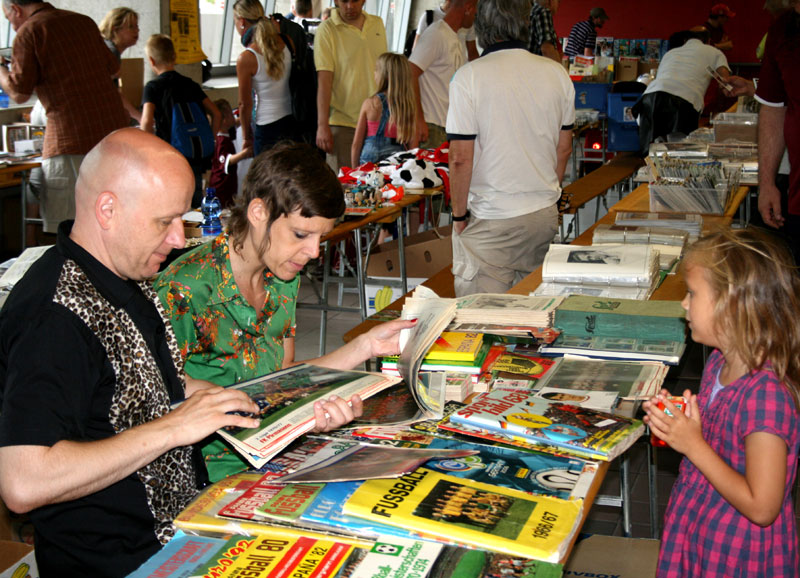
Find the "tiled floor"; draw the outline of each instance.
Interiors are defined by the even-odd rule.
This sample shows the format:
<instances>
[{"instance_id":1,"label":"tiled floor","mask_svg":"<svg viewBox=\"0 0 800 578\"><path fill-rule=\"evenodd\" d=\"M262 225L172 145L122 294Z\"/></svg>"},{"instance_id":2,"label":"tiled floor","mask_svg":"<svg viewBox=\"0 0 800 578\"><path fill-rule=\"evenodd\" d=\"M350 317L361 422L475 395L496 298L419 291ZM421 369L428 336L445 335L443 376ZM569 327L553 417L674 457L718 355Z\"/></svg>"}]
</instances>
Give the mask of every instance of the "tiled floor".
<instances>
[{"instance_id":1,"label":"tiled floor","mask_svg":"<svg viewBox=\"0 0 800 578\"><path fill-rule=\"evenodd\" d=\"M642 439L629 451L631 486L631 536L636 537L651 538L647 450L647 440ZM699 385L704 359L702 346L691 343L680 365L671 369L665 384L672 393L680 394L687 388L696 392ZM296 360L312 358L318 356L320 317L319 311L299 309L297 315ZM669 448L658 450L656 454L657 470L656 480L659 514L658 518L660 527L670 491L677 474L680 456ZM623 536L622 510L618 507L594 505L584 527L585 532L608 535ZM358 313L339 312L328 314L327 351L331 351L342 345L342 335L361 321ZM612 464L600 494L619 495L619 459ZM315 298L308 281L304 279L301 283L300 300L309 300ZM357 299L354 293L345 293L343 304L347 306L355 306ZM330 299L333 303L336 298L335 289L331 289Z\"/></svg>"}]
</instances>

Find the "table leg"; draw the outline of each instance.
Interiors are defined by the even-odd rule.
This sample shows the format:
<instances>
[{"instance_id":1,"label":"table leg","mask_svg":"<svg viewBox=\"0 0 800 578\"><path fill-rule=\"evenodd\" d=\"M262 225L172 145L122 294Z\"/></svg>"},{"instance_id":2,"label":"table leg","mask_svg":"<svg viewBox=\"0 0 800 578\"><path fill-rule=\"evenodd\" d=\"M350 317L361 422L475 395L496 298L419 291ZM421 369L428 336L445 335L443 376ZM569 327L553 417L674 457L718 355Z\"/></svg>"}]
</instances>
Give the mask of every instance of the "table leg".
<instances>
[{"instance_id":1,"label":"table leg","mask_svg":"<svg viewBox=\"0 0 800 578\"><path fill-rule=\"evenodd\" d=\"M629 452L624 452L621 457L620 466L620 482L621 502L623 521L623 534L626 538L631 536L631 514L630 510L631 506L630 469L630 459Z\"/></svg>"},{"instance_id":2,"label":"table leg","mask_svg":"<svg viewBox=\"0 0 800 578\"><path fill-rule=\"evenodd\" d=\"M397 218L397 228L399 232L398 237L398 262L400 270L402 295L405 295L408 291L406 266L404 250L404 236L402 232L404 230L403 226L404 216L404 212L401 211Z\"/></svg>"},{"instance_id":3,"label":"table leg","mask_svg":"<svg viewBox=\"0 0 800 578\"><path fill-rule=\"evenodd\" d=\"M365 290L366 277L362 253L362 243L360 230L356 229L354 232L356 249L356 268L358 292L362 321L367 318L366 288ZM398 236L402 239L403 231L399 229Z\"/></svg>"},{"instance_id":4,"label":"table leg","mask_svg":"<svg viewBox=\"0 0 800 578\"><path fill-rule=\"evenodd\" d=\"M320 298L320 302L323 306L320 312L320 325L319 348L319 356L325 355L326 346L327 328L327 315L328 293L330 266L330 241L323 242L323 269L322 292Z\"/></svg>"},{"instance_id":5,"label":"table leg","mask_svg":"<svg viewBox=\"0 0 800 578\"><path fill-rule=\"evenodd\" d=\"M658 493L657 488L657 448L654 447L647 441L648 467L649 502L650 512L651 538L658 539L660 534L659 525Z\"/></svg>"},{"instance_id":6,"label":"table leg","mask_svg":"<svg viewBox=\"0 0 800 578\"><path fill-rule=\"evenodd\" d=\"M24 171L21 175L20 191L21 189L21 221L22 225L21 238L21 248L23 252L27 247L27 226L28 222L27 211L27 190L25 173Z\"/></svg>"}]
</instances>

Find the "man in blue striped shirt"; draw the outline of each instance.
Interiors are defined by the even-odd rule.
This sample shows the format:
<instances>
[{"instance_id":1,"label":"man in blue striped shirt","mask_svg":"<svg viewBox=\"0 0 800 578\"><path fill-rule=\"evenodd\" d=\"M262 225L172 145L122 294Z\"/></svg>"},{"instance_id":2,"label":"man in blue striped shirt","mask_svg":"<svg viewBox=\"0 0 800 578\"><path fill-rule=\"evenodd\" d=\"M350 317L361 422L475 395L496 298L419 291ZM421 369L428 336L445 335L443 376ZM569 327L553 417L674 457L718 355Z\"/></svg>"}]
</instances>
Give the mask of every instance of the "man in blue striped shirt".
<instances>
[{"instance_id":1,"label":"man in blue striped shirt","mask_svg":"<svg viewBox=\"0 0 800 578\"><path fill-rule=\"evenodd\" d=\"M584 21L580 21L573 26L570 32L565 50L566 55L572 57L579 55L594 56L597 32L609 18L604 9L600 7L591 8L589 20Z\"/></svg>"}]
</instances>

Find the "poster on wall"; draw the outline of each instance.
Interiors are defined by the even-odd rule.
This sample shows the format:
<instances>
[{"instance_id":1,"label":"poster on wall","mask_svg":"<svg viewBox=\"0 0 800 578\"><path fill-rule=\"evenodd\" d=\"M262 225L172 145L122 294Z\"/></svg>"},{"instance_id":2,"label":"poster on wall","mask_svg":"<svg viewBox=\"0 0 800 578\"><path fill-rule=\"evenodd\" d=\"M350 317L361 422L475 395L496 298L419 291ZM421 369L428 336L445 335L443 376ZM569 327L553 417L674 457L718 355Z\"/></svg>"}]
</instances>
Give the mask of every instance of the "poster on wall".
<instances>
[{"instance_id":1,"label":"poster on wall","mask_svg":"<svg viewBox=\"0 0 800 578\"><path fill-rule=\"evenodd\" d=\"M176 64L189 64L203 61L206 57L202 50L200 40L198 3L194 0L170 0L170 35L176 48Z\"/></svg>"}]
</instances>

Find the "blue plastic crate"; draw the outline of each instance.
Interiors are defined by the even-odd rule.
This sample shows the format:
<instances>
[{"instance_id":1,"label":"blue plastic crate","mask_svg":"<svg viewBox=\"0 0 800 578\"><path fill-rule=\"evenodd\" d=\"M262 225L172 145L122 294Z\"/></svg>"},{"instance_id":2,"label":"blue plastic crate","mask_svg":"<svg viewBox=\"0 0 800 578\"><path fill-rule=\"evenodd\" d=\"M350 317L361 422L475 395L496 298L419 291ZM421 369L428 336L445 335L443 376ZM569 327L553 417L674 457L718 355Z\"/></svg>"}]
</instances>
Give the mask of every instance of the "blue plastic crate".
<instances>
[{"instance_id":1,"label":"blue plastic crate","mask_svg":"<svg viewBox=\"0 0 800 578\"><path fill-rule=\"evenodd\" d=\"M609 93L607 97L608 101L608 106L607 113L609 119L621 123L635 124L636 121L631 112L631 109L639 99L641 95L636 93Z\"/></svg>"},{"instance_id":2,"label":"blue plastic crate","mask_svg":"<svg viewBox=\"0 0 800 578\"><path fill-rule=\"evenodd\" d=\"M607 96L611 87L611 83L594 83L574 82L575 94L575 108L586 108L599 110L605 112L607 108Z\"/></svg>"},{"instance_id":3,"label":"blue plastic crate","mask_svg":"<svg viewBox=\"0 0 800 578\"><path fill-rule=\"evenodd\" d=\"M622 123L614 121L609 121L608 126L608 139L607 150L612 151L635 151L639 150L639 142L638 125L635 123Z\"/></svg>"}]
</instances>

